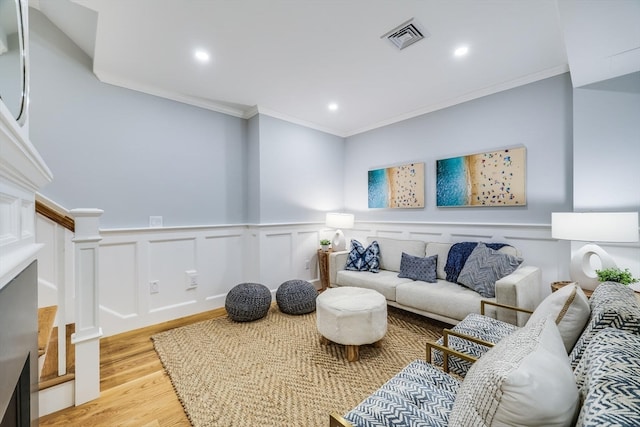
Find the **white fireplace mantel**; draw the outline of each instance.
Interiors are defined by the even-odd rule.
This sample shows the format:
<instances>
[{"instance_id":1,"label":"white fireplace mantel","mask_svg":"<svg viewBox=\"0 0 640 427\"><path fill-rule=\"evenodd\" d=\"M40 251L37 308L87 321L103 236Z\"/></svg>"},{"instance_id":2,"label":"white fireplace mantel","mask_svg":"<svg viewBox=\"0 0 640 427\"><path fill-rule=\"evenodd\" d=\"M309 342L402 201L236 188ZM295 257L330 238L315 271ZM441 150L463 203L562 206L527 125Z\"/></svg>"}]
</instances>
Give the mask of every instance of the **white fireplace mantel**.
<instances>
[{"instance_id":1,"label":"white fireplace mantel","mask_svg":"<svg viewBox=\"0 0 640 427\"><path fill-rule=\"evenodd\" d=\"M28 138L26 129L20 127L4 104L0 101L0 290L35 258L39 247L35 242L35 193L42 187L53 180L51 172L37 151Z\"/></svg>"}]
</instances>

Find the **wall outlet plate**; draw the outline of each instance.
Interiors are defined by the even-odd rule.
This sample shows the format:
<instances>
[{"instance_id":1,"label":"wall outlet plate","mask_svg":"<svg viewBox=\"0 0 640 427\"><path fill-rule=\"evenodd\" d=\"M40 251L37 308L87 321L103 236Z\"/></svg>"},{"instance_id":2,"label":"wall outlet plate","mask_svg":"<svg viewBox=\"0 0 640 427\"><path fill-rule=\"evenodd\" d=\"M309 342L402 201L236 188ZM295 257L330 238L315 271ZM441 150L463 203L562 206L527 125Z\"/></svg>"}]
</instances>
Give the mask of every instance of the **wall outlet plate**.
<instances>
[{"instance_id":1,"label":"wall outlet plate","mask_svg":"<svg viewBox=\"0 0 640 427\"><path fill-rule=\"evenodd\" d=\"M197 287L198 285L198 274L196 270L187 270L186 272L185 270L186 278L186 288L188 289L192 289Z\"/></svg>"},{"instance_id":2,"label":"wall outlet plate","mask_svg":"<svg viewBox=\"0 0 640 427\"><path fill-rule=\"evenodd\" d=\"M149 282L149 288L150 294L154 294L159 293L159 281L157 280L153 280Z\"/></svg>"},{"instance_id":3,"label":"wall outlet plate","mask_svg":"<svg viewBox=\"0 0 640 427\"><path fill-rule=\"evenodd\" d=\"M149 227L152 228L158 228L163 227L163 217L161 216L150 216L149 219Z\"/></svg>"}]
</instances>

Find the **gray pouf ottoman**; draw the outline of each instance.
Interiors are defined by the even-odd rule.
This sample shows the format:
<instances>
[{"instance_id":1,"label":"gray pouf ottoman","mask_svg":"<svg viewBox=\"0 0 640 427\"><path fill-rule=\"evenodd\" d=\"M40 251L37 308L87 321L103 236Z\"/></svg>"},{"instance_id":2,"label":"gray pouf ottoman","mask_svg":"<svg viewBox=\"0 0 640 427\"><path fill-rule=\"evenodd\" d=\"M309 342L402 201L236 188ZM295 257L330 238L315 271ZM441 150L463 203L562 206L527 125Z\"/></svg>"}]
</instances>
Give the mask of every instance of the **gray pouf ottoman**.
<instances>
[{"instance_id":1,"label":"gray pouf ottoman","mask_svg":"<svg viewBox=\"0 0 640 427\"><path fill-rule=\"evenodd\" d=\"M316 299L318 292L314 286L310 282L302 280L289 280L280 285L276 293L276 301L280 310L284 313L291 314L304 314L313 312L316 308Z\"/></svg>"},{"instance_id":2,"label":"gray pouf ottoman","mask_svg":"<svg viewBox=\"0 0 640 427\"><path fill-rule=\"evenodd\" d=\"M271 292L266 286L256 283L242 283L233 287L226 296L225 307L228 315L233 321L244 322L256 320L265 317L268 311L271 303Z\"/></svg>"}]
</instances>

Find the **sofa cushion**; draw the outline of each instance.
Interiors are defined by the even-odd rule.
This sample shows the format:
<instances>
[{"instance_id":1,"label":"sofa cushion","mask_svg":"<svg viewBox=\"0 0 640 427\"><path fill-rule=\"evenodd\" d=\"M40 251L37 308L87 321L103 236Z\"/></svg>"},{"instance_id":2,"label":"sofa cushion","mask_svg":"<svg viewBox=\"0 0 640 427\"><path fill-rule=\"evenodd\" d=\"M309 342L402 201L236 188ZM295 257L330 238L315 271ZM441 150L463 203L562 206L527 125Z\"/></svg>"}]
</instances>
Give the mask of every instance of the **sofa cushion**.
<instances>
[{"instance_id":1,"label":"sofa cushion","mask_svg":"<svg viewBox=\"0 0 640 427\"><path fill-rule=\"evenodd\" d=\"M538 322L549 316L553 318L557 325L563 340L567 353L569 353L582 332L590 316L590 308L588 299L580 287L573 283L562 288L546 297L534 311L527 323L533 323Z\"/></svg>"},{"instance_id":2,"label":"sofa cushion","mask_svg":"<svg viewBox=\"0 0 640 427\"><path fill-rule=\"evenodd\" d=\"M517 425L564 426L572 425L578 405L578 392L575 381L560 334L554 321L548 318L540 322L525 326L503 339L480 358L470 369L460 387L449 420L451 426L508 426Z\"/></svg>"},{"instance_id":3,"label":"sofa cushion","mask_svg":"<svg viewBox=\"0 0 640 427\"><path fill-rule=\"evenodd\" d=\"M351 249L348 255L345 267L346 270L360 271L370 271L375 273L379 271L379 247L377 241L374 241L366 248L358 241L352 238L351 243Z\"/></svg>"},{"instance_id":4,"label":"sofa cushion","mask_svg":"<svg viewBox=\"0 0 640 427\"><path fill-rule=\"evenodd\" d=\"M505 337L520 329L515 325L498 320L488 316L475 313L470 313L452 329L453 331L483 340L495 344ZM452 335L448 337L448 347L474 357L479 358L487 352L490 347L469 340L456 337ZM448 364L450 372L465 377L470 368L472 363L454 356L449 356ZM432 361L437 366L443 366L443 356L441 351L432 349ZM442 337L436 343L443 345L444 341Z\"/></svg>"},{"instance_id":5,"label":"sofa cushion","mask_svg":"<svg viewBox=\"0 0 640 427\"><path fill-rule=\"evenodd\" d=\"M598 333L586 349L583 357L574 372L583 404L576 425L592 427L601 426L640 426L640 397L638 393L640 386L640 336L627 331L612 328L608 328Z\"/></svg>"},{"instance_id":6,"label":"sofa cushion","mask_svg":"<svg viewBox=\"0 0 640 427\"><path fill-rule=\"evenodd\" d=\"M414 282L410 279L397 277L397 273L391 271L381 270L378 273L341 270L337 272L336 281L338 286L351 286L371 289L375 290L384 295L387 300L396 301L396 287L401 284Z\"/></svg>"},{"instance_id":7,"label":"sofa cushion","mask_svg":"<svg viewBox=\"0 0 640 427\"><path fill-rule=\"evenodd\" d=\"M448 318L461 320L469 313L474 312L479 313L482 298L478 293L463 286L438 279L436 283L427 283L420 281L411 281L397 285L395 291L397 303L412 308L431 313Z\"/></svg>"},{"instance_id":8,"label":"sofa cushion","mask_svg":"<svg viewBox=\"0 0 640 427\"><path fill-rule=\"evenodd\" d=\"M521 258L499 252L489 247L482 243L478 243L467 259L458 277L458 283L466 286L474 290L484 297L489 298L495 297L495 282L516 270L523 261Z\"/></svg>"},{"instance_id":9,"label":"sofa cushion","mask_svg":"<svg viewBox=\"0 0 640 427\"><path fill-rule=\"evenodd\" d=\"M437 255L429 257L419 257L407 254L408 253L403 252L401 258L400 272L398 275L399 278L409 278L413 280L418 280L426 282L435 283L436 281L436 273Z\"/></svg>"},{"instance_id":10,"label":"sofa cushion","mask_svg":"<svg viewBox=\"0 0 640 427\"><path fill-rule=\"evenodd\" d=\"M453 244L449 243L429 242L426 244L425 256L429 257L430 256L437 255L437 268L436 266L437 279L446 279L445 267L448 257L449 251Z\"/></svg>"},{"instance_id":11,"label":"sofa cushion","mask_svg":"<svg viewBox=\"0 0 640 427\"><path fill-rule=\"evenodd\" d=\"M376 391L343 417L355 426L419 426L442 427L449 425L448 421L457 391L460 385L458 380L422 360L416 360L404 368Z\"/></svg>"},{"instance_id":12,"label":"sofa cushion","mask_svg":"<svg viewBox=\"0 0 640 427\"><path fill-rule=\"evenodd\" d=\"M398 272L400 271L401 257L402 253L404 252L410 255L423 257L425 253L426 242L417 240L408 240L379 237L368 237L367 240L370 241L376 240L378 243L380 251L379 255L380 261L380 269Z\"/></svg>"},{"instance_id":13,"label":"sofa cushion","mask_svg":"<svg viewBox=\"0 0 640 427\"><path fill-rule=\"evenodd\" d=\"M640 307L632 289L627 286L612 282L605 282L596 287L589 301L591 312L590 318L570 354L571 365L575 368L593 337L600 331L613 326L618 329L628 330L640 335Z\"/></svg>"}]
</instances>

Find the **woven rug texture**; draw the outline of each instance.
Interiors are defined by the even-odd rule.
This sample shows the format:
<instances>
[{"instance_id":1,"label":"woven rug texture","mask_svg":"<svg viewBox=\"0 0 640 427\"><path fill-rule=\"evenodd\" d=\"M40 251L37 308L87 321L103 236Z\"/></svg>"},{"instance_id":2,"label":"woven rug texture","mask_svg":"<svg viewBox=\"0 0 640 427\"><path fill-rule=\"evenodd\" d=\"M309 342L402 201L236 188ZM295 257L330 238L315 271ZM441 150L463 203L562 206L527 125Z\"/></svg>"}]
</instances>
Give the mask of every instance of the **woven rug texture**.
<instances>
[{"instance_id":1,"label":"woven rug texture","mask_svg":"<svg viewBox=\"0 0 640 427\"><path fill-rule=\"evenodd\" d=\"M388 331L380 348L366 346L360 347L360 361L347 362L344 346L336 344L321 345L316 327L316 313L296 316L282 313L273 305L265 318L252 322L238 323L224 317L198 323L156 334L152 338L156 350L190 421L195 426L327 426L330 412L343 414L356 405L413 360L425 357L425 342L437 340L441 336L443 324L390 307L388 319Z\"/></svg>"}]
</instances>

